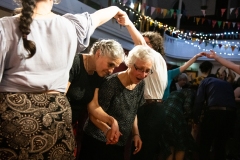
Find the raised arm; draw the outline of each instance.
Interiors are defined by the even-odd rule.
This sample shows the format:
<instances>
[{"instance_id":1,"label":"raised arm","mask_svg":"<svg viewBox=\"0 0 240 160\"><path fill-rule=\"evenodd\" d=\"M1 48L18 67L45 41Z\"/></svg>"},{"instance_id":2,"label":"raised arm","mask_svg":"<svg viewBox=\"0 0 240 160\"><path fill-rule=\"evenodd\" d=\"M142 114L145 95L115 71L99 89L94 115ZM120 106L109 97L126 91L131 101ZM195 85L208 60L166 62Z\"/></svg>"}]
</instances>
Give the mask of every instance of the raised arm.
<instances>
[{"instance_id":1,"label":"raised arm","mask_svg":"<svg viewBox=\"0 0 240 160\"><path fill-rule=\"evenodd\" d=\"M95 12L91 14L92 19L94 26L95 24L95 28L96 28L101 25L105 23L110 20L110 19L114 17L116 19L120 16L126 14L126 13L116 6L112 6L102 9L98 10Z\"/></svg>"},{"instance_id":2,"label":"raised arm","mask_svg":"<svg viewBox=\"0 0 240 160\"><path fill-rule=\"evenodd\" d=\"M190 66L200 57L205 56L205 53L203 52L201 52L199 53L194 56L188 61L187 61L184 65L180 66L180 72L183 72L184 71Z\"/></svg>"},{"instance_id":3,"label":"raised arm","mask_svg":"<svg viewBox=\"0 0 240 160\"><path fill-rule=\"evenodd\" d=\"M220 56L219 56L214 52L216 51L210 50L210 53L205 55L208 56L206 57L213 59L214 59L223 65L239 74L240 74L240 67L239 65L232 62L223 58Z\"/></svg>"},{"instance_id":4,"label":"raised arm","mask_svg":"<svg viewBox=\"0 0 240 160\"><path fill-rule=\"evenodd\" d=\"M91 15L93 22L93 23L95 26L95 28L101 25L110 20L110 19L114 17L120 25L126 26L127 29L132 38L135 45L146 45L146 43L140 32L139 32L131 21L126 13L119 8L115 6L111 6L97 11L92 14Z\"/></svg>"},{"instance_id":5,"label":"raised arm","mask_svg":"<svg viewBox=\"0 0 240 160\"><path fill-rule=\"evenodd\" d=\"M129 18L127 14L126 15L126 11L125 14L118 16L117 21L120 25L126 26L127 29L129 33L130 34L133 41L135 45L147 45L142 35L141 34L136 28L132 22Z\"/></svg>"}]
</instances>

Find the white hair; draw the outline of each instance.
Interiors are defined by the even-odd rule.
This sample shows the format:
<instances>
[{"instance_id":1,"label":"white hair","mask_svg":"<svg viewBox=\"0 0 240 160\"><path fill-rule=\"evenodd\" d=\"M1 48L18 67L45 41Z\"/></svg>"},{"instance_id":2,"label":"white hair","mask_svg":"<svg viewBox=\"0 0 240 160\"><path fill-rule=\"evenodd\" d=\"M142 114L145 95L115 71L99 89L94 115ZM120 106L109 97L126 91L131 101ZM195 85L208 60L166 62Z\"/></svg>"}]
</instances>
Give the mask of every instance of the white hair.
<instances>
[{"instance_id":1,"label":"white hair","mask_svg":"<svg viewBox=\"0 0 240 160\"><path fill-rule=\"evenodd\" d=\"M154 62L153 55L155 51L148 46L138 45L136 46L129 52L128 56L125 61L125 63L128 67L132 65L139 59L143 61L150 61L152 63Z\"/></svg>"},{"instance_id":2,"label":"white hair","mask_svg":"<svg viewBox=\"0 0 240 160\"><path fill-rule=\"evenodd\" d=\"M100 40L94 43L90 50L90 54L95 54L99 48L100 52L101 50L100 55L106 56L111 59L121 59L123 62L125 54L123 49L121 45L121 44L116 41L112 39L103 39L101 40Z\"/></svg>"}]
</instances>

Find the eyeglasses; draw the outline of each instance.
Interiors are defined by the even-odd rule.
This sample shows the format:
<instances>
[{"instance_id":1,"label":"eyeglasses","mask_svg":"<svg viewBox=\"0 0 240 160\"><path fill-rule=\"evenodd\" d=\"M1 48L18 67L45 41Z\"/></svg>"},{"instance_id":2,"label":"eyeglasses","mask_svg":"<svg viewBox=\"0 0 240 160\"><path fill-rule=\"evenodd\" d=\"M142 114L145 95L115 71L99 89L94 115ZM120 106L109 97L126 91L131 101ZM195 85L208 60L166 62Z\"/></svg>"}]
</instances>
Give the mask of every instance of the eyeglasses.
<instances>
[{"instance_id":1,"label":"eyeglasses","mask_svg":"<svg viewBox=\"0 0 240 160\"><path fill-rule=\"evenodd\" d=\"M153 72L150 68L150 70L143 71L145 70L138 68L135 64L133 65L136 71L140 73L152 74Z\"/></svg>"}]
</instances>

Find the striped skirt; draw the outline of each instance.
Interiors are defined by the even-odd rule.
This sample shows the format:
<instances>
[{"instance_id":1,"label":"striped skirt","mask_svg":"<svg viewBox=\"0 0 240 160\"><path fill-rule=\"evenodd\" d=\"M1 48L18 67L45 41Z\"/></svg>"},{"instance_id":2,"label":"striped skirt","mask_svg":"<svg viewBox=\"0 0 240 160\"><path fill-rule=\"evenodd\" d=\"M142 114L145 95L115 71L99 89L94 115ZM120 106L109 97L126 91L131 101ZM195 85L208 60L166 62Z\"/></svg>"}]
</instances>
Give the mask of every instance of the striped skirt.
<instances>
[{"instance_id":1,"label":"striped skirt","mask_svg":"<svg viewBox=\"0 0 240 160\"><path fill-rule=\"evenodd\" d=\"M75 144L72 127L72 117L70 105L64 94L28 93L0 93L0 160L46 160L44 159L53 160L70 160L75 159L73 154L75 146Z\"/></svg>"}]
</instances>

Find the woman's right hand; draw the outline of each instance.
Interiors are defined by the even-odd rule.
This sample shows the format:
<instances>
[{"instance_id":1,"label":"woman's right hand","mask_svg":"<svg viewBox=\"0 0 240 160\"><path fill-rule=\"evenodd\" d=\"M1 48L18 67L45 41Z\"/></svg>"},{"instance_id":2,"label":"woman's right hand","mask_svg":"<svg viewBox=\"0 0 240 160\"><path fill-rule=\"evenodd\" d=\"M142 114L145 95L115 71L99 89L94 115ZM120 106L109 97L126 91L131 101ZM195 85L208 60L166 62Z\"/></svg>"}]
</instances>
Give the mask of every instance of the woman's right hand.
<instances>
[{"instance_id":1,"label":"woman's right hand","mask_svg":"<svg viewBox=\"0 0 240 160\"><path fill-rule=\"evenodd\" d=\"M105 144L114 144L118 142L120 136L122 135L120 131L119 130L118 122L111 116L109 116L110 118L111 123L110 126L111 124L111 129L109 130L108 131L106 134L107 143Z\"/></svg>"}]
</instances>

